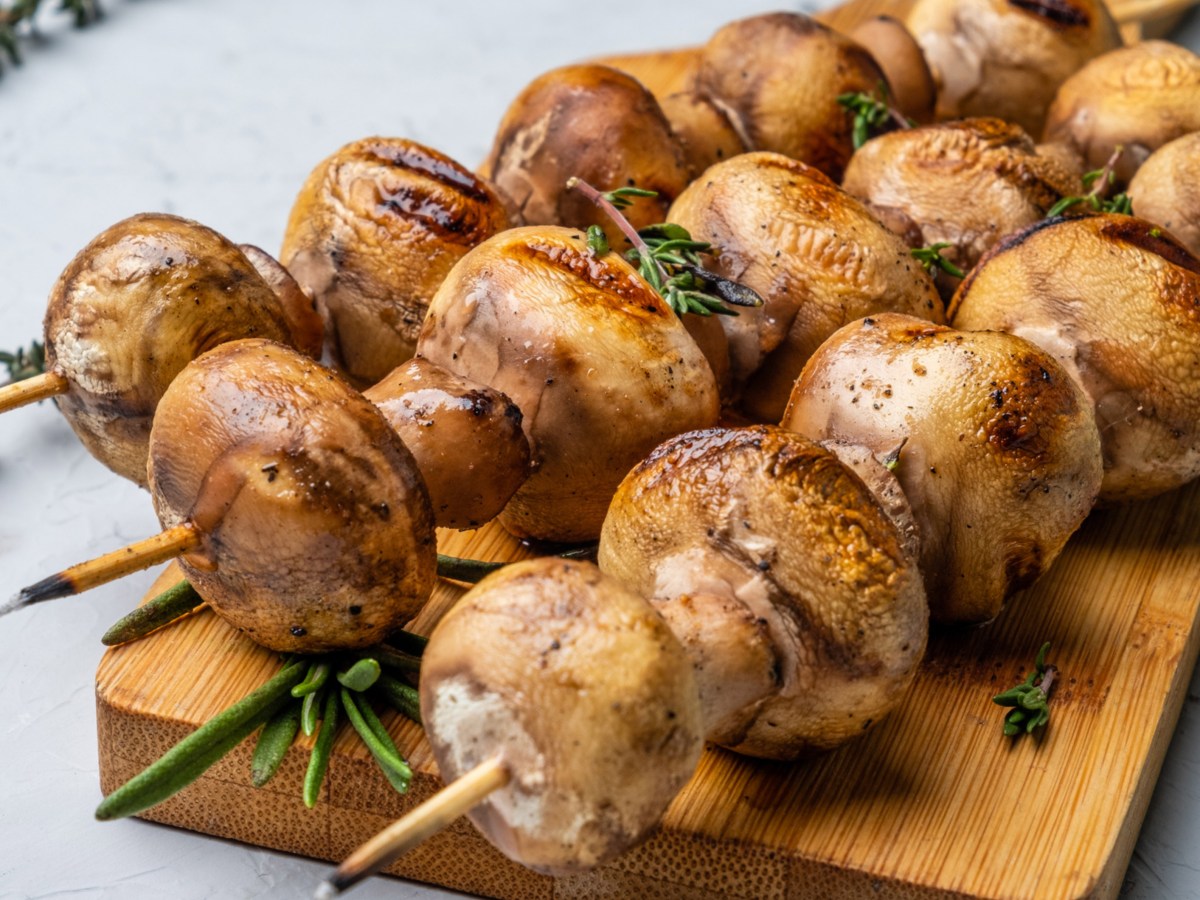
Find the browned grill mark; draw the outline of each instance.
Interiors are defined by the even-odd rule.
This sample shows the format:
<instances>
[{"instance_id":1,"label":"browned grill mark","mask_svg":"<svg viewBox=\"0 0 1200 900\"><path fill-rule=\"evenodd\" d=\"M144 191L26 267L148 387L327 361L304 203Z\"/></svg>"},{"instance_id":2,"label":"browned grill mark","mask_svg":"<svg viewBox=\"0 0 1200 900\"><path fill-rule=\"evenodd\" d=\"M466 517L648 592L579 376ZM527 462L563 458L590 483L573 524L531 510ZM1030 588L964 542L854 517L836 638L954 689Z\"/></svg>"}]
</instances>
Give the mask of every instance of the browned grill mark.
<instances>
[{"instance_id":1,"label":"browned grill mark","mask_svg":"<svg viewBox=\"0 0 1200 900\"><path fill-rule=\"evenodd\" d=\"M1067 28L1087 28L1090 23L1090 18L1085 10L1067 0L1009 0L1010 5L1046 20L1055 25Z\"/></svg>"},{"instance_id":2,"label":"browned grill mark","mask_svg":"<svg viewBox=\"0 0 1200 900\"><path fill-rule=\"evenodd\" d=\"M369 143L364 149L374 157L396 167L420 173L481 203L489 204L492 198L481 180L449 158L430 150L408 142Z\"/></svg>"},{"instance_id":3,"label":"browned grill mark","mask_svg":"<svg viewBox=\"0 0 1200 900\"><path fill-rule=\"evenodd\" d=\"M661 297L633 275L609 265L589 252L582 251L574 247L542 242L534 239L513 243L507 249L507 254L514 257L540 261L546 265L566 271L603 293L615 295L629 304L628 308L644 314L664 316L669 311Z\"/></svg>"},{"instance_id":4,"label":"browned grill mark","mask_svg":"<svg viewBox=\"0 0 1200 900\"><path fill-rule=\"evenodd\" d=\"M1181 244L1164 230L1144 220L1126 216L1112 216L1101 229L1102 236L1127 243L1157 255L1174 265L1196 274L1200 274L1200 261Z\"/></svg>"}]
</instances>

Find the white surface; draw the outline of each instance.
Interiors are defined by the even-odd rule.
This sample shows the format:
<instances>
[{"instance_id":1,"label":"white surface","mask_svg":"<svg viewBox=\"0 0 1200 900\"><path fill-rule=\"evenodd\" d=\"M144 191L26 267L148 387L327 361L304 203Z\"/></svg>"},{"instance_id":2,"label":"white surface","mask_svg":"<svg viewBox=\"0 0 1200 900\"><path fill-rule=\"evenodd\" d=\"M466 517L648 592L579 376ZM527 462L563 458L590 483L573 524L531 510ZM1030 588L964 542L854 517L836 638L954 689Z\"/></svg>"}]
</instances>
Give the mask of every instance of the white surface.
<instances>
[{"instance_id":1,"label":"white surface","mask_svg":"<svg viewBox=\"0 0 1200 900\"><path fill-rule=\"evenodd\" d=\"M200 219L234 239L277 250L293 196L312 165L345 142L374 133L412 136L472 166L481 159L507 101L533 76L555 65L597 54L700 42L723 21L777 4L691 0L621 6L562 2L461 2L452 6L365 0L351 2L196 0L106 0L107 19L87 32L73 32L64 17L46 16L46 42L28 51L25 67L5 70L0 90L0 348L10 349L40 334L45 297L57 274L92 236L126 215L150 209ZM0 897L306 897L329 866L137 821L96 824L91 815L99 797L92 683L103 629L131 606L153 577L146 573L77 598L34 607L0 621ZM0 599L57 569L154 532L157 526L146 494L112 475L88 457L52 407L47 404L4 415L0 427ZM1130 898L1200 898L1195 848L1200 846L1200 683L1195 680L1129 873ZM454 896L392 879L376 879L354 892L359 898ZM1192 22L1186 41L1200 47L1200 23Z\"/></svg>"}]
</instances>

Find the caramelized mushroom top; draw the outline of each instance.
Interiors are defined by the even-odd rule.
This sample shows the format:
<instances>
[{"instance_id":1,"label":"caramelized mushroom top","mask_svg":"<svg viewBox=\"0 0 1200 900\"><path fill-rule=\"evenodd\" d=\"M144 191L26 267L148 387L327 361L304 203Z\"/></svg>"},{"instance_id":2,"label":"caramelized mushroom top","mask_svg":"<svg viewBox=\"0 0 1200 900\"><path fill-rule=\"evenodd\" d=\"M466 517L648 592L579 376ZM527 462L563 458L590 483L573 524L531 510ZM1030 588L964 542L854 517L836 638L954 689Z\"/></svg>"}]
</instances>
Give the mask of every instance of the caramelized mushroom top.
<instances>
[{"instance_id":1,"label":"caramelized mushroom top","mask_svg":"<svg viewBox=\"0 0 1200 900\"><path fill-rule=\"evenodd\" d=\"M203 539L200 548L179 558L184 573L214 610L257 642L274 650L307 653L374 644L409 620L427 600L435 579L436 543L430 502L412 457L378 409L329 370L290 349L266 340L228 342L187 365L163 395L150 436L149 480L156 511L166 529L189 521Z\"/></svg>"},{"instance_id":2,"label":"caramelized mushroom top","mask_svg":"<svg viewBox=\"0 0 1200 900\"><path fill-rule=\"evenodd\" d=\"M1066 142L1085 158L1089 169L1101 168L1119 145L1125 150L1114 171L1119 183L1127 183L1142 163L1155 149L1176 138L1200 130L1200 57L1183 46L1164 41L1150 40L1097 57L1061 85L1047 116L1044 140Z\"/></svg>"},{"instance_id":3,"label":"caramelized mushroom top","mask_svg":"<svg viewBox=\"0 0 1200 900\"><path fill-rule=\"evenodd\" d=\"M287 343L294 341L289 318L277 296L235 244L200 223L170 215L146 213L123 220L97 236L73 258L52 289L45 318L46 367L66 377L70 390L57 398L58 406L89 451L107 467L140 485L146 486L146 462L151 424L157 404L170 383L192 359L223 342L246 337L260 337Z\"/></svg>"},{"instance_id":4,"label":"caramelized mushroom top","mask_svg":"<svg viewBox=\"0 0 1200 900\"><path fill-rule=\"evenodd\" d=\"M374 383L412 355L428 303L452 266L472 247L509 226L507 214L497 193L479 177L441 153L406 139L371 137L344 146L315 168L300 191L289 217L280 258L284 266L328 314L333 355L351 378L364 385Z\"/></svg>"},{"instance_id":5,"label":"caramelized mushroom top","mask_svg":"<svg viewBox=\"0 0 1200 900\"><path fill-rule=\"evenodd\" d=\"M552 70L530 83L507 109L481 172L511 197L528 225L559 225L585 229L592 224L603 226L613 247L625 246L625 238L587 198L566 188L567 180L575 176L604 192L629 185L658 192L657 198L638 198L625 214L637 229L663 220L668 206L690 180L681 146L654 96L632 76L602 65L575 65Z\"/></svg>"},{"instance_id":6,"label":"caramelized mushroom top","mask_svg":"<svg viewBox=\"0 0 1200 900\"><path fill-rule=\"evenodd\" d=\"M1102 0L917 0L907 17L907 24L927 58L938 86L937 117L945 119L975 116L996 116L1016 124L1031 134L1040 134L1049 107L1060 84L1092 58L1122 45L1116 24Z\"/></svg>"},{"instance_id":7,"label":"caramelized mushroom top","mask_svg":"<svg viewBox=\"0 0 1200 900\"><path fill-rule=\"evenodd\" d=\"M504 232L475 249L453 270L432 302L418 348L421 356L457 374L501 391L520 407L535 469L500 516L501 524L518 535L561 541L590 540L597 536L610 499L624 474L667 436L716 423L720 399L709 364L676 315L617 252L594 256L582 232L556 227L525 227Z\"/></svg>"},{"instance_id":8,"label":"caramelized mushroom top","mask_svg":"<svg viewBox=\"0 0 1200 900\"><path fill-rule=\"evenodd\" d=\"M775 151L813 166L838 181L853 152L852 119L838 102L839 94L876 91L887 80L875 60L863 47L805 15L790 13L773 13L735 21L718 30L703 48L696 78L696 90L725 111L751 150Z\"/></svg>"},{"instance_id":9,"label":"caramelized mushroom top","mask_svg":"<svg viewBox=\"0 0 1200 900\"><path fill-rule=\"evenodd\" d=\"M781 425L817 441L831 439L867 446L879 459L899 450L894 471L913 510L921 536L921 566L932 615L944 621L984 621L997 615L1007 597L1031 584L1048 567L1093 506L1101 483L1100 439L1087 397L1056 359L1028 341L1007 334L957 331L902 315L884 314L845 326L813 355L798 381Z\"/></svg>"},{"instance_id":10,"label":"caramelized mushroom top","mask_svg":"<svg viewBox=\"0 0 1200 900\"><path fill-rule=\"evenodd\" d=\"M1136 216L1164 227L1196 256L1200 256L1200 132L1194 132L1164 145L1154 152L1138 170L1130 182L1128 192Z\"/></svg>"}]
</instances>

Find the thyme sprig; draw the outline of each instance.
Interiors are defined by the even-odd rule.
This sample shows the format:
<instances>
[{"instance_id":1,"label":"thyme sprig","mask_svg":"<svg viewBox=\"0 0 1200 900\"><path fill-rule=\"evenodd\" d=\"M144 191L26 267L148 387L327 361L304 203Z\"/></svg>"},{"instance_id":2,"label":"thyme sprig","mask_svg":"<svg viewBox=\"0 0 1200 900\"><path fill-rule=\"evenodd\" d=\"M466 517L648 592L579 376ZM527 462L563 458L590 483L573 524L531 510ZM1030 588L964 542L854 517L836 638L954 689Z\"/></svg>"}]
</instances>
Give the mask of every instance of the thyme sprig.
<instances>
[{"instance_id":1,"label":"thyme sprig","mask_svg":"<svg viewBox=\"0 0 1200 900\"><path fill-rule=\"evenodd\" d=\"M33 340L27 352L22 346L12 353L0 350L0 363L7 368L9 376L8 383L15 383L43 373L45 369L45 352L44 345L37 340Z\"/></svg>"},{"instance_id":2,"label":"thyme sprig","mask_svg":"<svg viewBox=\"0 0 1200 900\"><path fill-rule=\"evenodd\" d=\"M702 316L739 314L727 305L754 307L763 305L762 299L754 290L706 269L700 253L715 254L711 243L694 240L686 228L673 223L659 223L637 231L619 211L628 207L631 197L654 197L656 192L633 187L625 187L602 193L582 179L572 177L567 183L567 188L578 190L606 213L633 245L624 255L679 317L689 313ZM588 246L593 255L601 255L610 249L602 228L594 225L588 228Z\"/></svg>"},{"instance_id":3,"label":"thyme sprig","mask_svg":"<svg viewBox=\"0 0 1200 900\"><path fill-rule=\"evenodd\" d=\"M1090 190L1082 196L1068 196L1061 199L1048 210L1046 217L1049 218L1061 215L1071 208L1080 204L1084 204L1096 212L1132 215L1132 200L1124 191L1109 198L1105 196L1115 181L1115 167L1124 152L1123 146L1117 146L1102 168L1088 172L1083 177L1083 185Z\"/></svg>"},{"instance_id":4,"label":"thyme sprig","mask_svg":"<svg viewBox=\"0 0 1200 900\"><path fill-rule=\"evenodd\" d=\"M884 82L879 82L877 88L878 93L853 92L840 94L836 101L853 115L852 133L853 147L857 150L873 137L887 130L889 124L901 128L911 128L915 123L890 103L887 86Z\"/></svg>"},{"instance_id":5,"label":"thyme sprig","mask_svg":"<svg viewBox=\"0 0 1200 900\"><path fill-rule=\"evenodd\" d=\"M910 249L910 253L930 275L936 275L935 269L943 271L957 278L963 278L965 274L959 267L942 256L942 250L952 245L947 242L937 242L926 247Z\"/></svg>"},{"instance_id":6,"label":"thyme sprig","mask_svg":"<svg viewBox=\"0 0 1200 900\"><path fill-rule=\"evenodd\" d=\"M1058 673L1057 668L1044 662L1051 643L1046 642L1038 652L1035 662L1035 670L1029 673L1023 682L993 697L993 703L1013 709L1004 718L1003 734L1011 737L1023 733L1030 734L1035 730L1045 726L1049 720L1048 700Z\"/></svg>"},{"instance_id":7,"label":"thyme sprig","mask_svg":"<svg viewBox=\"0 0 1200 900\"><path fill-rule=\"evenodd\" d=\"M15 0L7 6L0 6L0 48L12 64L19 65L23 61L20 48L22 35L36 33L36 17L42 4L42 0ZM82 28L101 18L102 11L97 0L61 0L57 8L58 12L67 12L73 14L75 27Z\"/></svg>"}]
</instances>

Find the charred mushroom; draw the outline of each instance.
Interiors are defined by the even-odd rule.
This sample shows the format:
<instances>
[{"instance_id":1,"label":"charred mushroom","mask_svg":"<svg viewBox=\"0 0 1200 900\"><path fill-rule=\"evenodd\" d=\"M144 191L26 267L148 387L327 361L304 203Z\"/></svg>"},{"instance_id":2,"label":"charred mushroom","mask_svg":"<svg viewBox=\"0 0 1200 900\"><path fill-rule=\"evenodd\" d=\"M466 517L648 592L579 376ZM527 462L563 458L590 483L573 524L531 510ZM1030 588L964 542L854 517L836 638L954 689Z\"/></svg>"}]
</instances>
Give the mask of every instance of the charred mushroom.
<instances>
[{"instance_id":1,"label":"charred mushroom","mask_svg":"<svg viewBox=\"0 0 1200 900\"><path fill-rule=\"evenodd\" d=\"M875 93L887 79L871 55L861 46L803 14L775 13L735 21L717 31L702 50L695 90L725 112L750 149L775 151L815 167L837 181L854 150L851 119L837 100L842 93Z\"/></svg>"},{"instance_id":2,"label":"charred mushroom","mask_svg":"<svg viewBox=\"0 0 1200 900\"><path fill-rule=\"evenodd\" d=\"M832 439L866 446L880 459L901 447L893 469L913 510L921 537L921 566L932 615L939 620L975 622L994 618L1009 595L1030 585L1048 567L1093 506L1101 483L1100 440L1088 398L1054 357L1025 340L1007 334L958 332L905 316L885 314L845 326L819 348L798 380L781 425L815 440Z\"/></svg>"},{"instance_id":3,"label":"charred mushroom","mask_svg":"<svg viewBox=\"0 0 1200 900\"><path fill-rule=\"evenodd\" d=\"M1200 57L1186 48L1172 43L1152 39L1102 55L1084 67L1060 86L1046 120L1045 140L1067 142L1085 158L1089 169L1100 169L1118 146L1125 150L1115 170L1118 181L1124 185L1153 151L1176 138L1200 130Z\"/></svg>"},{"instance_id":4,"label":"charred mushroom","mask_svg":"<svg viewBox=\"0 0 1200 900\"><path fill-rule=\"evenodd\" d=\"M743 429L716 429L685 434L664 443L624 479L605 521L599 554L601 568L653 602L683 642L696 666L707 738L742 754L790 760L807 751L829 749L864 731L898 703L914 674L925 648L928 610L917 564L901 531L863 482L828 451L795 434L763 426ZM892 477L876 462L881 479Z\"/></svg>"},{"instance_id":5,"label":"charred mushroom","mask_svg":"<svg viewBox=\"0 0 1200 900\"><path fill-rule=\"evenodd\" d=\"M737 317L720 317L729 340L732 379L743 409L754 418L776 422L784 409L793 382L811 353L838 328L854 319L884 310L900 311L942 321L942 305L931 280L911 257L904 242L885 228L861 204L812 167L775 153L751 153L718 164L685 191L671 208L669 220L687 228L695 239L710 242L721 249L710 266L717 273L754 289L766 301L761 308L740 310Z\"/></svg>"},{"instance_id":6,"label":"charred mushroom","mask_svg":"<svg viewBox=\"0 0 1200 900\"><path fill-rule=\"evenodd\" d=\"M259 643L276 650L306 653L374 644L410 619L427 599L435 579L435 532L428 498L412 457L378 410L333 373L288 348L261 339L227 343L188 364L162 396L150 438L149 480L156 511L166 530L190 522L200 543L178 560L186 576L217 613Z\"/></svg>"},{"instance_id":7,"label":"charred mushroom","mask_svg":"<svg viewBox=\"0 0 1200 900\"><path fill-rule=\"evenodd\" d=\"M964 282L952 305L955 328L1004 330L1035 343L1057 359L1089 395L1102 442L1104 465L1103 501L1116 502L1141 499L1181 485L1200 474L1200 319L1196 312L1200 299L1200 262L1162 228L1130 216L1100 215L1071 219L1052 219L1011 237L992 250Z\"/></svg>"},{"instance_id":8,"label":"charred mushroom","mask_svg":"<svg viewBox=\"0 0 1200 900\"><path fill-rule=\"evenodd\" d=\"M993 118L977 118L892 132L872 139L856 153L846 171L843 188L862 201L913 248L947 243L943 256L963 271L969 270L989 247L1006 235L1041 219L1062 196L1082 194L1082 185L1058 160L1039 155L1031 139L1019 128ZM945 297L951 296L959 280L938 277Z\"/></svg>"},{"instance_id":9,"label":"charred mushroom","mask_svg":"<svg viewBox=\"0 0 1200 900\"><path fill-rule=\"evenodd\" d=\"M453 265L472 247L508 226L507 216L498 195L477 176L444 155L406 139L375 137L348 144L318 165L304 184L290 214L281 254L282 263L328 314L334 356L351 377L364 384L375 383L411 356L430 299Z\"/></svg>"},{"instance_id":10,"label":"charred mushroom","mask_svg":"<svg viewBox=\"0 0 1200 900\"><path fill-rule=\"evenodd\" d=\"M587 199L566 189L567 180L575 176L605 191L629 185L658 192L656 198L640 198L626 213L636 228L663 221L665 210L690 180L682 149L655 97L631 76L602 65L576 65L553 70L532 81L512 103L501 122L491 151L480 171L513 199L527 224L568 226L585 229L593 223L604 227L613 247L625 246L621 235Z\"/></svg>"},{"instance_id":11,"label":"charred mushroom","mask_svg":"<svg viewBox=\"0 0 1200 900\"><path fill-rule=\"evenodd\" d=\"M529 446L521 427L522 413L504 394L455 375L419 357L396 369L378 384L366 390L363 395L377 406L412 454L427 486L437 526L464 529L478 527L496 516L529 474Z\"/></svg>"},{"instance_id":12,"label":"charred mushroom","mask_svg":"<svg viewBox=\"0 0 1200 900\"><path fill-rule=\"evenodd\" d=\"M1101 0L919 0L907 15L907 24L927 58L938 87L937 116L944 119L978 116L996 116L1015 123L1031 134L1039 134L1056 90L1067 78L1094 57L1122 45L1117 26Z\"/></svg>"},{"instance_id":13,"label":"charred mushroom","mask_svg":"<svg viewBox=\"0 0 1200 900\"><path fill-rule=\"evenodd\" d=\"M689 180L695 180L711 165L745 152L749 149L744 140L724 113L709 99L691 90L668 95L660 100L661 108L680 144L689 174Z\"/></svg>"},{"instance_id":14,"label":"charred mushroom","mask_svg":"<svg viewBox=\"0 0 1200 900\"><path fill-rule=\"evenodd\" d=\"M450 274L432 302L419 343L420 355L445 369L503 392L521 409L535 469L499 516L502 524L516 535L563 541L595 539L614 491L628 470L668 436L715 423L720 402L711 368L675 313L619 254L592 255L583 233L566 228L528 227L506 231L473 250Z\"/></svg>"},{"instance_id":15,"label":"charred mushroom","mask_svg":"<svg viewBox=\"0 0 1200 900\"><path fill-rule=\"evenodd\" d=\"M287 343L293 340L290 314L238 247L212 230L190 220L163 214L140 214L113 225L80 251L60 276L51 293L45 319L46 369L61 378L64 392L57 399L58 406L90 453L108 468L144 487L150 426L159 400L176 375L195 357L225 341L258 336Z\"/></svg>"}]
</instances>

